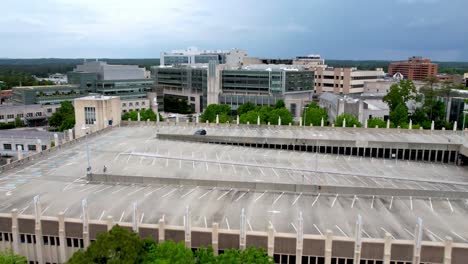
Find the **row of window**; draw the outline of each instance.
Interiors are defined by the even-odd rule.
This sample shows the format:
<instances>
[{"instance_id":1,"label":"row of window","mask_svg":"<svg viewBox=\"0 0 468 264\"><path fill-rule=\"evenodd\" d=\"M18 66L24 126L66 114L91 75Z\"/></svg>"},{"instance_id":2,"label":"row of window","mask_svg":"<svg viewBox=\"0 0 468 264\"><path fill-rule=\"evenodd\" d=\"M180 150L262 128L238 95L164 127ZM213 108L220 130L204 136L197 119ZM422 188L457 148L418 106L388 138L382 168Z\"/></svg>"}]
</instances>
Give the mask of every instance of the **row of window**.
<instances>
[{"instance_id":1,"label":"row of window","mask_svg":"<svg viewBox=\"0 0 468 264\"><path fill-rule=\"evenodd\" d=\"M68 238L70 237L66 238L66 243L67 247L80 248L84 248L84 240L80 238ZM45 245L56 246L60 246L60 240L58 236L43 236L43 244ZM20 234L20 243L35 244L37 243L36 239L36 235L32 234ZM12 242L13 238L12 233L0 233L0 242L5 241ZM94 243L94 240L90 241Z\"/></svg>"},{"instance_id":2,"label":"row of window","mask_svg":"<svg viewBox=\"0 0 468 264\"><path fill-rule=\"evenodd\" d=\"M127 105L127 103L122 103L122 107L126 107ZM129 102L131 103L128 103L128 106L133 106L133 102ZM135 106L139 106L140 105L139 102L135 102ZM141 105L144 106L145 106L145 102L141 102Z\"/></svg>"},{"instance_id":3,"label":"row of window","mask_svg":"<svg viewBox=\"0 0 468 264\"><path fill-rule=\"evenodd\" d=\"M39 117L43 116L43 113L41 112L34 112L36 113L29 112L31 113L26 113L26 117L32 117L34 116ZM6 119L14 119L15 117L15 116L14 114L7 114L6 117ZM23 118L24 116L23 112L18 114L16 114L17 119L18 118ZM0 115L0 120L4 120L5 119L5 115ZM48 113L52 113L52 109L48 108L47 111Z\"/></svg>"},{"instance_id":4,"label":"row of window","mask_svg":"<svg viewBox=\"0 0 468 264\"><path fill-rule=\"evenodd\" d=\"M3 145L3 149L6 150L13 150L12 148L12 144L6 143L4 144ZM27 145L28 149L27 150L31 151L35 151L37 150L36 145ZM15 150L19 149L18 148L18 146L22 146L20 147L24 150L26 150L23 144L16 144L15 146ZM46 145L42 145L42 150L46 150L47 148L47 146Z\"/></svg>"}]
</instances>

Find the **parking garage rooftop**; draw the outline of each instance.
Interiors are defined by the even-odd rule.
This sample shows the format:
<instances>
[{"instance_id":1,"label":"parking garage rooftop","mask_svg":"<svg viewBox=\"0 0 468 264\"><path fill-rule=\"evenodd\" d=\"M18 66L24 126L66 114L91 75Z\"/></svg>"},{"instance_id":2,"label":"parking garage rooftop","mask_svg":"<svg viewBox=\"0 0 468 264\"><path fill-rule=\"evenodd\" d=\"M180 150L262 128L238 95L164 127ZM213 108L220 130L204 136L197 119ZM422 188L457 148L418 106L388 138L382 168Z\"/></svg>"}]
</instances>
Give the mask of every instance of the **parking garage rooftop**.
<instances>
[{"instance_id":1,"label":"parking garage rooftop","mask_svg":"<svg viewBox=\"0 0 468 264\"><path fill-rule=\"evenodd\" d=\"M248 230L265 231L270 223L276 232L296 233L298 212L303 212L305 234L324 234L328 228L339 236L353 237L356 218L359 213L363 218L363 233L365 237L383 238L387 231L395 238L412 240L417 216L424 220L424 240L442 241L447 235L459 242L468 242L468 228L465 223L468 213L468 173L465 168L449 164L382 159L270 149L263 149L192 142L161 140L156 137L156 133L169 133L192 134L197 129L190 127L161 125L157 126L121 127L88 139L90 160L93 174L117 175L128 177L162 178L191 180L190 184L151 182L144 183L111 181L91 182L85 176L87 157L85 141L62 149L17 168L3 172L0 177L0 213L6 213L17 207L20 214L34 214L33 197L40 194L43 215L56 216L60 211L70 218L81 218L81 200L87 198L90 218L100 220L112 215L116 222L132 222L132 203L137 200L142 223L156 223L163 217L169 225L183 225L184 209L189 205L192 218L192 226L207 227L216 222L224 229L239 229L240 210L245 207ZM215 135L229 135L240 136L261 135L265 137L317 137L338 138L358 136L387 140L436 141L460 140L457 133L419 133L361 132L352 134L351 130L301 130L293 128L273 129L209 127L206 132ZM218 181L233 181L241 183L270 183L320 186L329 191L290 191L278 189L262 189L214 185L197 185L197 180Z\"/></svg>"}]
</instances>

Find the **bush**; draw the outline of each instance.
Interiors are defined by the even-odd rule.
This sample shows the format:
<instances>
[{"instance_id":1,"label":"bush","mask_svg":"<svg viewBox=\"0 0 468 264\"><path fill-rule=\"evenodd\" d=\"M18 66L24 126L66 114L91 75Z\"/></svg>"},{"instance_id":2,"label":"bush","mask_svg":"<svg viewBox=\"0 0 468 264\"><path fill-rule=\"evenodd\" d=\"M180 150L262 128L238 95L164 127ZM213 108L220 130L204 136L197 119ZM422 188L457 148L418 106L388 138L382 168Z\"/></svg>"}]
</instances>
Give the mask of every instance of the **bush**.
<instances>
[{"instance_id":1,"label":"bush","mask_svg":"<svg viewBox=\"0 0 468 264\"><path fill-rule=\"evenodd\" d=\"M336 118L335 125L335 126L340 127L344 126L343 125L344 120L346 120L345 125L347 127L354 127L355 124L357 126L355 127L360 127L363 125L357 120L359 119L355 116L350 114L345 113L340 115Z\"/></svg>"},{"instance_id":2,"label":"bush","mask_svg":"<svg viewBox=\"0 0 468 264\"><path fill-rule=\"evenodd\" d=\"M0 264L27 264L27 260L26 257L22 256L16 255L10 250L6 250L8 251L0 252Z\"/></svg>"},{"instance_id":3,"label":"bush","mask_svg":"<svg viewBox=\"0 0 468 264\"><path fill-rule=\"evenodd\" d=\"M380 128L386 128L387 122L380 118L370 118L368 121L367 127L370 128L375 128L377 125Z\"/></svg>"}]
</instances>

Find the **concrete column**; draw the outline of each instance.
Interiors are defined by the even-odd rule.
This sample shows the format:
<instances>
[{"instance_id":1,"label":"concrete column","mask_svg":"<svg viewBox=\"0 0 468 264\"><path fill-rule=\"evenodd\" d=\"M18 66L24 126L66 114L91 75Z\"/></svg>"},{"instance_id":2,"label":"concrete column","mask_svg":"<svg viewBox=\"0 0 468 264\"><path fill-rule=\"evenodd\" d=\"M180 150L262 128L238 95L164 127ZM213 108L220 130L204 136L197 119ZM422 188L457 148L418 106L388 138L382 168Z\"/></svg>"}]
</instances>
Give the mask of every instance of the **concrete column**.
<instances>
[{"instance_id":1,"label":"concrete column","mask_svg":"<svg viewBox=\"0 0 468 264\"><path fill-rule=\"evenodd\" d=\"M391 258L391 253L392 239L391 234L387 233L385 235L384 245L384 249L383 264L390 264Z\"/></svg>"},{"instance_id":2,"label":"concrete column","mask_svg":"<svg viewBox=\"0 0 468 264\"><path fill-rule=\"evenodd\" d=\"M38 153L42 152L42 141L39 139L38 138L36 145L36 153Z\"/></svg>"},{"instance_id":3,"label":"concrete column","mask_svg":"<svg viewBox=\"0 0 468 264\"><path fill-rule=\"evenodd\" d=\"M185 234L185 245L187 248L191 248L191 219L189 207L187 206L185 210L184 220L185 219L184 224L185 230L184 228Z\"/></svg>"},{"instance_id":4,"label":"concrete column","mask_svg":"<svg viewBox=\"0 0 468 264\"><path fill-rule=\"evenodd\" d=\"M386 128L389 129L390 127L390 119L387 119L387 123Z\"/></svg>"},{"instance_id":5,"label":"concrete column","mask_svg":"<svg viewBox=\"0 0 468 264\"><path fill-rule=\"evenodd\" d=\"M11 158L7 158L6 160L6 164L11 164L12 159Z\"/></svg>"},{"instance_id":6,"label":"concrete column","mask_svg":"<svg viewBox=\"0 0 468 264\"><path fill-rule=\"evenodd\" d=\"M156 113L156 122L159 123L160 122L160 118L159 113ZM198 116L197 114L197 118L198 120Z\"/></svg>"},{"instance_id":7,"label":"concrete column","mask_svg":"<svg viewBox=\"0 0 468 264\"><path fill-rule=\"evenodd\" d=\"M457 121L454 121L453 131L456 131L457 129Z\"/></svg>"},{"instance_id":8,"label":"concrete column","mask_svg":"<svg viewBox=\"0 0 468 264\"><path fill-rule=\"evenodd\" d=\"M444 242L444 262L442 263L446 264L450 264L452 263L451 260L453 244L453 241L451 237L446 237L445 241Z\"/></svg>"},{"instance_id":9,"label":"concrete column","mask_svg":"<svg viewBox=\"0 0 468 264\"><path fill-rule=\"evenodd\" d=\"M236 122L236 123L238 126L240 122L240 118L239 115L237 115Z\"/></svg>"},{"instance_id":10,"label":"concrete column","mask_svg":"<svg viewBox=\"0 0 468 264\"><path fill-rule=\"evenodd\" d=\"M216 117L216 123L218 126L219 122L219 114L217 114Z\"/></svg>"},{"instance_id":11,"label":"concrete column","mask_svg":"<svg viewBox=\"0 0 468 264\"><path fill-rule=\"evenodd\" d=\"M180 123L179 122L179 116L180 115L176 114L176 124Z\"/></svg>"},{"instance_id":12,"label":"concrete column","mask_svg":"<svg viewBox=\"0 0 468 264\"><path fill-rule=\"evenodd\" d=\"M212 246L214 253L215 257L216 256L218 255L219 247L219 237L218 232L219 227L218 223L213 223L212 230Z\"/></svg>"},{"instance_id":13,"label":"concrete column","mask_svg":"<svg viewBox=\"0 0 468 264\"><path fill-rule=\"evenodd\" d=\"M244 209L243 207L241 211L240 222L240 232L239 243L239 247L241 250L245 250L246 248L246 228L245 224L246 220Z\"/></svg>"},{"instance_id":14,"label":"concrete column","mask_svg":"<svg viewBox=\"0 0 468 264\"><path fill-rule=\"evenodd\" d=\"M364 128L368 128L368 119L365 119L364 126Z\"/></svg>"},{"instance_id":15,"label":"concrete column","mask_svg":"<svg viewBox=\"0 0 468 264\"><path fill-rule=\"evenodd\" d=\"M414 243L413 258L412 264L420 264L420 255L421 251L422 235L423 231L422 230L422 219L418 217L418 221L415 227Z\"/></svg>"},{"instance_id":16,"label":"concrete column","mask_svg":"<svg viewBox=\"0 0 468 264\"><path fill-rule=\"evenodd\" d=\"M106 223L107 221L107 229L109 232L112 228L114 224L113 219L113 217L111 216L107 216Z\"/></svg>"},{"instance_id":17,"label":"concrete column","mask_svg":"<svg viewBox=\"0 0 468 264\"><path fill-rule=\"evenodd\" d=\"M281 117L279 115L278 120L278 125L281 126Z\"/></svg>"},{"instance_id":18,"label":"concrete column","mask_svg":"<svg viewBox=\"0 0 468 264\"><path fill-rule=\"evenodd\" d=\"M65 263L67 259L66 250L65 251L66 242L65 223L65 217L63 212L60 212L58 216L59 224L59 239L60 243L59 250L59 262L61 263Z\"/></svg>"},{"instance_id":19,"label":"concrete column","mask_svg":"<svg viewBox=\"0 0 468 264\"><path fill-rule=\"evenodd\" d=\"M33 201L34 205L35 217L35 230L36 242L35 246L36 250L36 260L39 264L43 264L44 263L43 252L43 245L42 232L41 219L42 213L41 204L39 198L39 196L35 196Z\"/></svg>"},{"instance_id":20,"label":"concrete column","mask_svg":"<svg viewBox=\"0 0 468 264\"><path fill-rule=\"evenodd\" d=\"M342 127L346 127L346 118L343 119Z\"/></svg>"},{"instance_id":21,"label":"concrete column","mask_svg":"<svg viewBox=\"0 0 468 264\"><path fill-rule=\"evenodd\" d=\"M90 243L89 232L89 212L86 199L83 199L82 202L82 217L83 231L83 235L84 247L86 248L88 247Z\"/></svg>"},{"instance_id":22,"label":"concrete column","mask_svg":"<svg viewBox=\"0 0 468 264\"><path fill-rule=\"evenodd\" d=\"M289 126L292 126L292 123L289 123Z\"/></svg>"},{"instance_id":23,"label":"concrete column","mask_svg":"<svg viewBox=\"0 0 468 264\"><path fill-rule=\"evenodd\" d=\"M321 125L319 126L324 127L324 120L322 116L321 121Z\"/></svg>"},{"instance_id":24,"label":"concrete column","mask_svg":"<svg viewBox=\"0 0 468 264\"><path fill-rule=\"evenodd\" d=\"M434 120L432 120L431 125L431 130L434 130L435 126Z\"/></svg>"},{"instance_id":25,"label":"concrete column","mask_svg":"<svg viewBox=\"0 0 468 264\"><path fill-rule=\"evenodd\" d=\"M17 150L18 160L22 160L24 158L23 154L23 150L22 146L18 145L17 148Z\"/></svg>"},{"instance_id":26,"label":"concrete column","mask_svg":"<svg viewBox=\"0 0 468 264\"><path fill-rule=\"evenodd\" d=\"M257 124L259 127L260 123L260 116L257 116Z\"/></svg>"},{"instance_id":27,"label":"concrete column","mask_svg":"<svg viewBox=\"0 0 468 264\"><path fill-rule=\"evenodd\" d=\"M247 125L250 125L250 123L251 122L247 121Z\"/></svg>"},{"instance_id":28,"label":"concrete column","mask_svg":"<svg viewBox=\"0 0 468 264\"><path fill-rule=\"evenodd\" d=\"M325 264L331 264L332 254L332 248L333 238L333 234L331 230L326 230L325 245Z\"/></svg>"},{"instance_id":29,"label":"concrete column","mask_svg":"<svg viewBox=\"0 0 468 264\"><path fill-rule=\"evenodd\" d=\"M332 127L335 127L335 125L336 124L332 123Z\"/></svg>"},{"instance_id":30,"label":"concrete column","mask_svg":"<svg viewBox=\"0 0 468 264\"><path fill-rule=\"evenodd\" d=\"M266 124L269 126L272 124L269 122Z\"/></svg>"},{"instance_id":31,"label":"concrete column","mask_svg":"<svg viewBox=\"0 0 468 264\"><path fill-rule=\"evenodd\" d=\"M18 225L18 211L17 209L13 209L11 213L12 217L12 230L13 242L12 240L13 251L15 254L19 254L19 243L20 239Z\"/></svg>"},{"instance_id":32,"label":"concrete column","mask_svg":"<svg viewBox=\"0 0 468 264\"><path fill-rule=\"evenodd\" d=\"M146 125L149 125L150 121L150 119L147 119L146 121Z\"/></svg>"},{"instance_id":33,"label":"concrete column","mask_svg":"<svg viewBox=\"0 0 468 264\"><path fill-rule=\"evenodd\" d=\"M273 257L274 253L274 230L272 225L270 224L267 231L268 235L268 246L267 250L268 252L268 256L269 256Z\"/></svg>"},{"instance_id":34,"label":"concrete column","mask_svg":"<svg viewBox=\"0 0 468 264\"><path fill-rule=\"evenodd\" d=\"M362 219L361 215L358 215L355 228L355 240L354 255L354 259L353 263L360 263L361 254L362 244Z\"/></svg>"},{"instance_id":35,"label":"concrete column","mask_svg":"<svg viewBox=\"0 0 468 264\"><path fill-rule=\"evenodd\" d=\"M140 122L141 121L141 117L140 112L137 112L137 121Z\"/></svg>"},{"instance_id":36,"label":"concrete column","mask_svg":"<svg viewBox=\"0 0 468 264\"><path fill-rule=\"evenodd\" d=\"M299 126L302 127L302 117L299 121Z\"/></svg>"},{"instance_id":37,"label":"concrete column","mask_svg":"<svg viewBox=\"0 0 468 264\"><path fill-rule=\"evenodd\" d=\"M165 221L164 219L160 219L159 221L158 230L158 242L161 243L165 241Z\"/></svg>"},{"instance_id":38,"label":"concrete column","mask_svg":"<svg viewBox=\"0 0 468 264\"><path fill-rule=\"evenodd\" d=\"M412 130L412 121L410 118L409 125L409 130Z\"/></svg>"},{"instance_id":39,"label":"concrete column","mask_svg":"<svg viewBox=\"0 0 468 264\"><path fill-rule=\"evenodd\" d=\"M139 217L138 206L137 202L135 202L133 203L132 214L132 230L136 233L138 233L139 229L139 225L138 221Z\"/></svg>"},{"instance_id":40,"label":"concrete column","mask_svg":"<svg viewBox=\"0 0 468 264\"><path fill-rule=\"evenodd\" d=\"M73 134L73 130L71 129L69 129L68 132L69 141L72 141L74 139Z\"/></svg>"},{"instance_id":41,"label":"concrete column","mask_svg":"<svg viewBox=\"0 0 468 264\"><path fill-rule=\"evenodd\" d=\"M298 226L296 242L296 264L300 264L302 263L303 247L303 223L302 212L300 212L299 215L298 222Z\"/></svg>"},{"instance_id":42,"label":"concrete column","mask_svg":"<svg viewBox=\"0 0 468 264\"><path fill-rule=\"evenodd\" d=\"M54 136L54 143L55 147L58 147L60 144L58 136L59 135L55 133Z\"/></svg>"}]
</instances>

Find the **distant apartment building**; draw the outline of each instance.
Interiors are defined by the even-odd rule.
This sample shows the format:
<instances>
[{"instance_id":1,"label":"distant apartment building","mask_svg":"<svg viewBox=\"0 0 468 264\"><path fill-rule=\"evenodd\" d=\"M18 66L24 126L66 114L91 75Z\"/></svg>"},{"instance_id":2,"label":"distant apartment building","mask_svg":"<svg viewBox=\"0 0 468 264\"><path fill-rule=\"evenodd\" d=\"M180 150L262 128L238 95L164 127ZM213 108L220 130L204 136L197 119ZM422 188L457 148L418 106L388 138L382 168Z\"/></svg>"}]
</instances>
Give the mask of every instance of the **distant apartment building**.
<instances>
[{"instance_id":1,"label":"distant apartment building","mask_svg":"<svg viewBox=\"0 0 468 264\"><path fill-rule=\"evenodd\" d=\"M207 65L164 66L152 67L157 89L166 96L186 99L194 112L202 112L210 104L229 104L232 110L236 110L239 105L247 102L251 102L257 105L274 105L278 99L284 100L286 105L293 114L300 114L301 107L312 100L314 79L313 71L304 70L302 66L276 65L250 65L240 68L230 67L212 62Z\"/></svg>"},{"instance_id":2,"label":"distant apartment building","mask_svg":"<svg viewBox=\"0 0 468 264\"><path fill-rule=\"evenodd\" d=\"M53 113L55 113L60 106L59 104L46 105L36 104L31 104L27 105L14 105L0 106L0 123L10 123L14 122L16 118L19 118L25 125L29 126L46 125L47 118L51 117Z\"/></svg>"},{"instance_id":3,"label":"distant apartment building","mask_svg":"<svg viewBox=\"0 0 468 264\"><path fill-rule=\"evenodd\" d=\"M232 66L241 66L244 58L248 55L244 50L239 49L223 50L199 50L194 47L192 47L185 50L176 50L169 52L162 52L160 55L160 65L164 66L169 65L182 65L187 64L191 65L196 64L206 64L211 61L215 61L219 64L224 64Z\"/></svg>"},{"instance_id":4,"label":"distant apartment building","mask_svg":"<svg viewBox=\"0 0 468 264\"><path fill-rule=\"evenodd\" d=\"M437 77L438 81L442 83L451 83L458 86L463 84L464 85L463 75L455 74L438 74Z\"/></svg>"},{"instance_id":5,"label":"distant apartment building","mask_svg":"<svg viewBox=\"0 0 468 264\"><path fill-rule=\"evenodd\" d=\"M315 73L315 90L317 95L327 92L337 94L358 94L364 92L364 83L384 79L385 74L382 68L378 68L374 70L359 70L356 68L343 68L323 67L314 67Z\"/></svg>"},{"instance_id":6,"label":"distant apartment building","mask_svg":"<svg viewBox=\"0 0 468 264\"><path fill-rule=\"evenodd\" d=\"M393 75L397 73L401 73L404 77L406 79L419 81L423 81L430 76L436 76L438 72L438 64L432 63L430 59L415 56L410 58L406 61L394 62L389 65L388 74Z\"/></svg>"},{"instance_id":7,"label":"distant apartment building","mask_svg":"<svg viewBox=\"0 0 468 264\"><path fill-rule=\"evenodd\" d=\"M314 69L317 67L326 67L325 62L325 61L320 55L316 54L312 54L310 55L302 56L298 56L293 60L292 64L295 65L301 65L305 67L307 68L305 69Z\"/></svg>"},{"instance_id":8,"label":"distant apartment building","mask_svg":"<svg viewBox=\"0 0 468 264\"><path fill-rule=\"evenodd\" d=\"M84 89L78 85L46 85L44 86L25 86L13 87L12 92L12 101L13 105L34 105L32 104L48 105L59 104L64 101L73 101L73 99L87 95L88 91Z\"/></svg>"}]
</instances>

